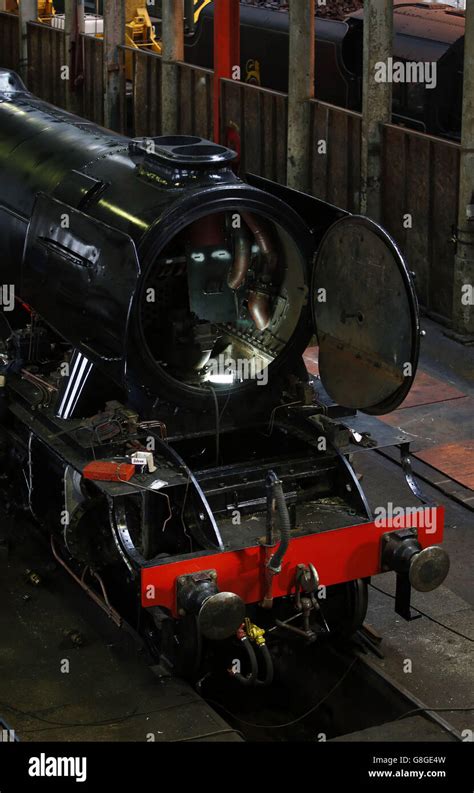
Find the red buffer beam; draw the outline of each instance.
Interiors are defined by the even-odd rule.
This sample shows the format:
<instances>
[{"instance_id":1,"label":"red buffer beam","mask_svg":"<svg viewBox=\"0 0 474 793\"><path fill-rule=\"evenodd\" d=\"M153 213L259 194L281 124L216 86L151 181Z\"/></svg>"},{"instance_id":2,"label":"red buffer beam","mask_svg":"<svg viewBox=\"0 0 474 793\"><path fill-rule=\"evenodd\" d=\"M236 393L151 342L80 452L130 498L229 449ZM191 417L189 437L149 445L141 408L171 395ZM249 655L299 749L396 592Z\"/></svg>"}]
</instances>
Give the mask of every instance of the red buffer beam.
<instances>
[{"instance_id":1,"label":"red buffer beam","mask_svg":"<svg viewBox=\"0 0 474 793\"><path fill-rule=\"evenodd\" d=\"M381 520L299 537L292 540L285 555L281 573L275 576L273 584L273 597L286 596L294 592L297 565L312 563L317 569L321 586L329 586L375 575L381 573L381 544L383 535L389 532L413 527L413 515L408 512L394 526ZM141 569L142 607L160 606L168 608L174 616L178 615L176 599L176 583L179 576L216 569L220 591L232 591L238 595L248 604L260 602L265 595L265 571L266 555L264 546L257 545L240 550L210 553L204 552L177 561L158 564L150 563ZM444 530L444 507L426 507L418 512L417 539L422 549L442 543Z\"/></svg>"}]
</instances>

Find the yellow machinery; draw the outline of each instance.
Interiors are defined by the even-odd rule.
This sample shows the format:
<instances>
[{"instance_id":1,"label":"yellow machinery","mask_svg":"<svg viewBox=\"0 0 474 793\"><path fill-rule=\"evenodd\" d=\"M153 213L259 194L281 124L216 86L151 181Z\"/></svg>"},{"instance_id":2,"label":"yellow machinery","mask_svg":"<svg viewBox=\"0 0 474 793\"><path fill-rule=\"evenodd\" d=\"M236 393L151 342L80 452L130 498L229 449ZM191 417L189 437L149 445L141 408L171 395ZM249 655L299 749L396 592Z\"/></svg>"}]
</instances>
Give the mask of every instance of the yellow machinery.
<instances>
[{"instance_id":1,"label":"yellow machinery","mask_svg":"<svg viewBox=\"0 0 474 793\"><path fill-rule=\"evenodd\" d=\"M137 6L137 0L127 0L126 5L126 44L137 49L146 49L161 55L161 44L157 38L146 7L142 6ZM213 0L193 0L194 11L193 16L193 24L196 25L202 10ZM131 56L127 53L126 73L129 80L132 76L131 69Z\"/></svg>"},{"instance_id":2,"label":"yellow machinery","mask_svg":"<svg viewBox=\"0 0 474 793\"><path fill-rule=\"evenodd\" d=\"M50 23L52 18L55 14L54 6L52 0L38 0L37 7L38 5L38 21L43 22Z\"/></svg>"},{"instance_id":3,"label":"yellow machinery","mask_svg":"<svg viewBox=\"0 0 474 793\"><path fill-rule=\"evenodd\" d=\"M37 6L38 12L38 22L49 23L55 14L54 6L52 0L38 0ZM17 12L20 0L6 0L6 11Z\"/></svg>"},{"instance_id":4,"label":"yellow machinery","mask_svg":"<svg viewBox=\"0 0 474 793\"><path fill-rule=\"evenodd\" d=\"M152 52L161 53L161 46L156 37L149 15L145 6L141 6L137 7L136 0L127 0L126 5L126 44L130 47L147 49Z\"/></svg>"},{"instance_id":5,"label":"yellow machinery","mask_svg":"<svg viewBox=\"0 0 474 793\"><path fill-rule=\"evenodd\" d=\"M161 55L162 48L160 42L157 38L147 10L145 5L137 5L137 0L126 0L126 23L125 42L127 46L136 49L144 49ZM49 23L55 14L53 0L38 0L38 22ZM194 13L193 18L193 27L197 24L202 10L213 0L193 0ZM133 76L133 56L128 50L125 55L125 69L127 79L131 80ZM6 0L6 11L17 12L20 0ZM103 34L95 34L101 38ZM138 1L143 3L143 0Z\"/></svg>"},{"instance_id":6,"label":"yellow machinery","mask_svg":"<svg viewBox=\"0 0 474 793\"><path fill-rule=\"evenodd\" d=\"M146 7L142 6L137 6L137 0L126 0L126 45L133 48L140 49L144 49L161 55L161 45L157 38ZM126 52L125 57L125 64L126 78L131 80L133 76L133 57L130 52Z\"/></svg>"},{"instance_id":7,"label":"yellow machinery","mask_svg":"<svg viewBox=\"0 0 474 793\"><path fill-rule=\"evenodd\" d=\"M157 38L146 7L142 6L137 6L137 0L126 0L126 42L127 46L139 49L143 49L160 54L162 50L161 43ZM193 0L193 19L192 30L196 26L203 9L213 1L211 0ZM133 57L131 53L127 51L125 59L126 78L130 80L133 78Z\"/></svg>"}]
</instances>

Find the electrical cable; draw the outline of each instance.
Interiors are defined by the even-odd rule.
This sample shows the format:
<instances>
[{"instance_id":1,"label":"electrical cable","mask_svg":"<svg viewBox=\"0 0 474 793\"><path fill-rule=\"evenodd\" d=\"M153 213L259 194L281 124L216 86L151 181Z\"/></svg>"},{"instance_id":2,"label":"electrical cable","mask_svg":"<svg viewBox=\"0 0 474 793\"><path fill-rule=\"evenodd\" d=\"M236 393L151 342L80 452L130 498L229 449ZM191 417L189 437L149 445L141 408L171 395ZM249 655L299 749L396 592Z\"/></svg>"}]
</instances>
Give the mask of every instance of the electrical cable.
<instances>
[{"instance_id":1,"label":"electrical cable","mask_svg":"<svg viewBox=\"0 0 474 793\"><path fill-rule=\"evenodd\" d=\"M184 513L186 505L189 489L191 482L191 473L192 472L188 471L188 476L186 486L180 517L184 533L187 538L189 542L190 548L191 553L193 549L193 544L191 535L188 534L188 530L186 524L184 520Z\"/></svg>"},{"instance_id":2,"label":"electrical cable","mask_svg":"<svg viewBox=\"0 0 474 793\"><path fill-rule=\"evenodd\" d=\"M349 674L359 659L356 657L345 671L341 677L325 696L320 700L310 709L291 721L282 724L274 725L267 725L250 722L243 719L237 716L219 703L211 699L205 699L209 703L215 705L234 719L242 724L252 727L264 729L281 729L293 726L309 716L321 706L340 686Z\"/></svg>"},{"instance_id":3,"label":"electrical cable","mask_svg":"<svg viewBox=\"0 0 474 793\"><path fill-rule=\"evenodd\" d=\"M443 628L448 631L460 637L465 639L470 642L474 642L474 638L470 637L463 633L441 622L435 618L423 611L414 606L411 606L412 609L429 620ZM396 597L390 593L383 590L371 583L370 586L377 591L393 599Z\"/></svg>"},{"instance_id":4,"label":"electrical cable","mask_svg":"<svg viewBox=\"0 0 474 793\"><path fill-rule=\"evenodd\" d=\"M220 451L220 414L218 400L217 395L215 391L210 384L208 387L212 395L214 401L215 411L215 423L216 445L216 466L219 467Z\"/></svg>"},{"instance_id":5,"label":"electrical cable","mask_svg":"<svg viewBox=\"0 0 474 793\"><path fill-rule=\"evenodd\" d=\"M104 726L122 722L136 715L147 715L145 714L137 714L138 706L132 711L125 715L93 722L62 722L49 719L40 716L33 712L24 711L5 702L0 702L2 707L14 713L51 725L58 727L81 727Z\"/></svg>"},{"instance_id":6,"label":"electrical cable","mask_svg":"<svg viewBox=\"0 0 474 793\"><path fill-rule=\"evenodd\" d=\"M159 495L167 499L168 505L169 514L163 524L161 531L164 532L167 524L172 518L173 516L170 499L167 493L162 493L159 489L155 489L149 486L144 486L139 484L135 482L124 480L119 477L118 481L133 488L137 488L144 491L150 492L154 494Z\"/></svg>"},{"instance_id":7,"label":"electrical cable","mask_svg":"<svg viewBox=\"0 0 474 793\"><path fill-rule=\"evenodd\" d=\"M245 740L244 734L238 730L234 729L228 729L199 735L191 737L174 740L169 743L191 742L211 737L228 734L237 734Z\"/></svg>"},{"instance_id":8,"label":"electrical cable","mask_svg":"<svg viewBox=\"0 0 474 793\"><path fill-rule=\"evenodd\" d=\"M426 707L421 707L413 709L403 714L395 719L395 721L399 721L403 719L416 713L439 712L467 712L474 711L474 705L469 707L439 707L434 708Z\"/></svg>"},{"instance_id":9,"label":"electrical cable","mask_svg":"<svg viewBox=\"0 0 474 793\"><path fill-rule=\"evenodd\" d=\"M183 703L173 704L165 707L142 711L138 711L139 705L127 714L102 720L86 722L63 722L45 718L33 712L24 711L5 702L0 701L0 706L5 709L22 716L42 722L52 726L48 728L32 730L22 730L25 734L30 733L44 731L58 727L69 728L96 727L107 726L123 722L135 717L144 716L149 716L158 713L162 713L175 708L182 707ZM194 704L201 703L201 699L194 699L187 703L188 706Z\"/></svg>"},{"instance_id":10,"label":"electrical cable","mask_svg":"<svg viewBox=\"0 0 474 793\"><path fill-rule=\"evenodd\" d=\"M229 404L231 396L231 395L230 391L229 393L222 409L220 415L220 421L222 421L223 416Z\"/></svg>"},{"instance_id":11,"label":"electrical cable","mask_svg":"<svg viewBox=\"0 0 474 793\"><path fill-rule=\"evenodd\" d=\"M260 433L265 437L270 437L273 433L275 422L275 416L277 411L288 407L297 406L302 404L300 400L299 401L295 401L288 403L277 405L272 411L270 415L270 419L268 427L269 427L269 433Z\"/></svg>"}]
</instances>

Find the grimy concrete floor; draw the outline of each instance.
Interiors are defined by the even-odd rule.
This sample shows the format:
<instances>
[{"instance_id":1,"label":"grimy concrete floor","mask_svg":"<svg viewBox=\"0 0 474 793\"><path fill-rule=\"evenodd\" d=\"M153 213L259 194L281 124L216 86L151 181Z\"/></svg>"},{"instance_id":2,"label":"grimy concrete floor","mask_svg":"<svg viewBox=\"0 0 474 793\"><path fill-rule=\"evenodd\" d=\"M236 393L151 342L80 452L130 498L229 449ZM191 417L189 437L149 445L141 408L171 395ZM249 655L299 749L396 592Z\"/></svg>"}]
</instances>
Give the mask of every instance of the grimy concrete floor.
<instances>
[{"instance_id":1,"label":"grimy concrete floor","mask_svg":"<svg viewBox=\"0 0 474 793\"><path fill-rule=\"evenodd\" d=\"M59 567L51 562L51 554L32 534L31 528L17 521L9 559L0 557L0 716L22 741L168 741L197 740L241 741L240 736L186 683L177 679L160 679L153 673L153 661L135 633L117 627ZM25 575L25 569L33 569L41 578L40 586L32 586ZM83 639L83 646L76 646L69 636L71 632L78 633Z\"/></svg>"},{"instance_id":2,"label":"grimy concrete floor","mask_svg":"<svg viewBox=\"0 0 474 793\"><path fill-rule=\"evenodd\" d=\"M186 684L176 680L159 681L152 673L145 649L137 644L136 637L117 629L61 571L52 567L47 547L41 550L22 525L16 525L11 558L0 555L0 716L16 730L21 740L77 741L180 740L217 733L206 739L240 741L239 736ZM444 585L434 593L413 596L413 604L443 624L444 628L424 617L407 624L393 612L394 575L385 573L372 581L388 595L371 588L368 622L382 634L384 659L374 661L430 707L474 707L474 592L472 572L474 553L474 525L472 509L455 501L423 482L425 493L446 507L445 546L451 558L451 569ZM423 344L422 367L434 377L450 383L472 398L474 390L474 350L447 339L439 326L425 320L428 335ZM363 475L362 483L373 509L390 501L397 506L417 504L397 464L374 452L361 452L355 456L356 467ZM420 407L410 426L415 437L428 429L434 440L447 431L442 419L434 419L432 405ZM474 730L474 711L441 713L458 731ZM32 588L23 574L27 567L41 573L42 585ZM453 426L457 423L456 411L462 399L445 406ZM459 437L473 436L473 415L469 415L470 426L458 426ZM83 646L75 647L67 634L77 630L84 638ZM466 639L447 629L465 633ZM65 660L69 664L67 673L63 668ZM373 738L381 737L377 729Z\"/></svg>"},{"instance_id":3,"label":"grimy concrete floor","mask_svg":"<svg viewBox=\"0 0 474 793\"><path fill-rule=\"evenodd\" d=\"M413 605L440 622L444 627L424 617L408 623L393 612L393 599L370 588L368 622L383 635L382 649L386 658L374 661L427 705L434 708L473 707L472 711L439 713L469 739L474 728L474 582L473 573L474 551L474 500L463 506L424 482L420 482L423 491L434 501L445 506L446 518L444 546L450 555L451 567L444 585L432 593L413 593ZM464 346L447 338L440 326L428 320L423 321L427 334L422 344L421 367L429 374L460 389L471 400L474 396L474 347ZM456 429L456 440L474 437L474 410L465 411L465 399L456 399L433 408L430 404L400 412L402 429L411 431L415 437L430 435L435 443L446 435L445 410L450 425ZM364 474L362 484L373 508L391 502L398 506L416 505L417 501L406 486L401 468L378 454L367 456L362 453L356 457L356 468ZM371 583L393 596L395 588L395 575L390 573L375 577ZM437 481L444 478L413 460L415 472L419 468ZM449 628L469 638L464 638L449 630Z\"/></svg>"}]
</instances>

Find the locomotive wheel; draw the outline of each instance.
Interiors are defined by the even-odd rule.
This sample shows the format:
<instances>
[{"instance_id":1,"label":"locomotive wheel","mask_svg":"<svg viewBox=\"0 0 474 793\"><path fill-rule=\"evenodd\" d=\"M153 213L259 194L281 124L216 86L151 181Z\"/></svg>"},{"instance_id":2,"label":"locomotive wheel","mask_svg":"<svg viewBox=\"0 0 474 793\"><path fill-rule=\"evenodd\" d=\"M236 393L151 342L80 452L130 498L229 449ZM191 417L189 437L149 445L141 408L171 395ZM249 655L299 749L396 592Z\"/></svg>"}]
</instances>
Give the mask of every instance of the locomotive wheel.
<instances>
[{"instance_id":1,"label":"locomotive wheel","mask_svg":"<svg viewBox=\"0 0 474 793\"><path fill-rule=\"evenodd\" d=\"M361 628L366 616L368 604L368 586L366 580L358 579L331 588L328 592L327 602L322 601L321 607L331 632L335 635L348 638Z\"/></svg>"},{"instance_id":2,"label":"locomotive wheel","mask_svg":"<svg viewBox=\"0 0 474 793\"><path fill-rule=\"evenodd\" d=\"M116 559L115 550L112 544L108 524L108 518L107 503L100 497L93 499L87 499L75 509L64 532L64 537L66 541L66 547L73 558L83 564L89 565L97 571Z\"/></svg>"}]
</instances>

